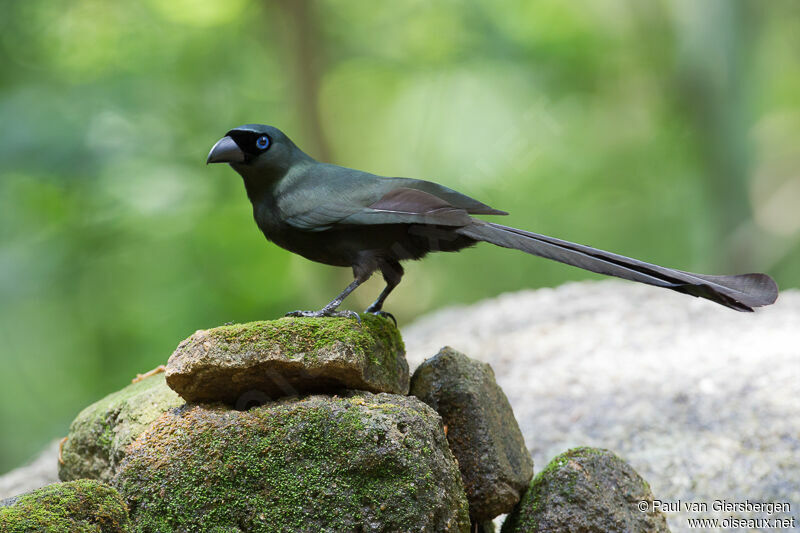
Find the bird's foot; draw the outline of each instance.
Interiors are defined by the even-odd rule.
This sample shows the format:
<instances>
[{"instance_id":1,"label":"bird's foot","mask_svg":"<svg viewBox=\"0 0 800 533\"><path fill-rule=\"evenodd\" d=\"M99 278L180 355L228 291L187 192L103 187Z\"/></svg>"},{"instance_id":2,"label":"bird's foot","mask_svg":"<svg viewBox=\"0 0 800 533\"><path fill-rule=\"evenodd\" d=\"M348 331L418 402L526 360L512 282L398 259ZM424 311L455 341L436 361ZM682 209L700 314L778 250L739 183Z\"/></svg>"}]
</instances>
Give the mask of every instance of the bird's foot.
<instances>
[{"instance_id":1,"label":"bird's foot","mask_svg":"<svg viewBox=\"0 0 800 533\"><path fill-rule=\"evenodd\" d=\"M310 317L314 318L321 317L346 317L355 318L358 323L361 324L361 317L354 311L346 310L348 311L341 311L334 309L323 308L323 309L316 311L302 311L302 310L287 312L285 316L290 317Z\"/></svg>"},{"instance_id":2,"label":"bird's foot","mask_svg":"<svg viewBox=\"0 0 800 533\"><path fill-rule=\"evenodd\" d=\"M391 313L381 310L372 310L369 307L365 312L381 317L391 319L396 327L397 325L397 321L395 317Z\"/></svg>"}]
</instances>

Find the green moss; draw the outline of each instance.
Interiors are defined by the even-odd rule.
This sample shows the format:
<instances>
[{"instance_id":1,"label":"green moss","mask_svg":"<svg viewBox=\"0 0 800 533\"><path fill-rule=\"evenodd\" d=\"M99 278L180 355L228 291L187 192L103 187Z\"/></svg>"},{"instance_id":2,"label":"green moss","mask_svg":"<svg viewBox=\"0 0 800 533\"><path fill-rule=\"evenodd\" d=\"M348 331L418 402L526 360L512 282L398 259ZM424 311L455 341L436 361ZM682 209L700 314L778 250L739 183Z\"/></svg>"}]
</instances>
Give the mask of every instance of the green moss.
<instances>
[{"instance_id":1,"label":"green moss","mask_svg":"<svg viewBox=\"0 0 800 533\"><path fill-rule=\"evenodd\" d=\"M109 448L112 446L114 437L113 425L109 425L107 419L101 422L103 427L97 442L103 448Z\"/></svg>"},{"instance_id":2,"label":"green moss","mask_svg":"<svg viewBox=\"0 0 800 533\"><path fill-rule=\"evenodd\" d=\"M65 464L59 464L59 478L64 481L86 478L108 481L113 475L113 469L124 455L124 449L161 414L168 409L183 404L183 400L166 385L164 373L154 375L107 396L83 410L71 424L68 439L64 446L62 456Z\"/></svg>"},{"instance_id":3,"label":"green moss","mask_svg":"<svg viewBox=\"0 0 800 533\"><path fill-rule=\"evenodd\" d=\"M225 326L199 331L179 344L168 363L167 380L170 386L189 402L221 401L233 406L246 394L256 390L272 398L284 396L288 393L327 392L344 389L407 394L409 384L408 367L402 340L397 329L389 320L365 313L360 323L351 318L290 318Z\"/></svg>"},{"instance_id":4,"label":"green moss","mask_svg":"<svg viewBox=\"0 0 800 533\"><path fill-rule=\"evenodd\" d=\"M564 469L572 458L593 455L595 450L588 447L578 447L567 451L555 457L539 472L533 478L528 489L522 497L515 512L509 515L502 528L502 532L519 531L534 531L538 530L537 517L546 497L546 492L555 489L567 498L573 490L576 480L576 476L571 474L569 469ZM566 476L558 475L565 472ZM550 486L554 483L555 487Z\"/></svg>"},{"instance_id":5,"label":"green moss","mask_svg":"<svg viewBox=\"0 0 800 533\"><path fill-rule=\"evenodd\" d=\"M404 353L404 346L398 330L389 320L370 314L361 314L361 324L351 318L291 318L287 317L272 321L262 321L218 327L208 330L208 334L221 342L220 347L225 351L230 350L230 345L235 343L248 344L257 349L269 349L277 346L284 352L304 355L304 357L314 358L316 352L336 343L342 343L352 348L357 354L369 356L374 364L384 363L374 357L376 341L387 347L383 352L389 354Z\"/></svg>"},{"instance_id":6,"label":"green moss","mask_svg":"<svg viewBox=\"0 0 800 533\"><path fill-rule=\"evenodd\" d=\"M92 532L110 533L131 531L126 506L118 492L114 489L100 482L89 480L78 480L70 482L53 484L19 497L11 507L0 508L0 531L7 533L18 533L38 531L73 533Z\"/></svg>"},{"instance_id":7,"label":"green moss","mask_svg":"<svg viewBox=\"0 0 800 533\"><path fill-rule=\"evenodd\" d=\"M207 531L233 524L246 531L353 531L358 525L379 520L385 531L416 531L428 512L444 522L446 516L452 516L451 532L468 529L466 502L457 468L448 451L435 414L420 402L399 396L362 394L343 398L315 396L298 401L270 404L241 413L219 406L211 408L189 407L165 415L135 444L115 483L128 500L138 531L170 530Z\"/></svg>"}]
</instances>

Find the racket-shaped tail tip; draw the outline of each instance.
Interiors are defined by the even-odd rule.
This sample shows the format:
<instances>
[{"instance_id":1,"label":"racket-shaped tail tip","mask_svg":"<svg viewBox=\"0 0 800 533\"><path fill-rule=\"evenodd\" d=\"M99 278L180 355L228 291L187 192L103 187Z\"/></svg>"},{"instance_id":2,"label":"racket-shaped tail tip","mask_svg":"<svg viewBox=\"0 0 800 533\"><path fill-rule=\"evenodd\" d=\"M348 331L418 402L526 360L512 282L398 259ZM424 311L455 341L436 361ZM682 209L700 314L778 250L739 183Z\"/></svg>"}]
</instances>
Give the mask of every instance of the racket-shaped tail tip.
<instances>
[{"instance_id":1,"label":"racket-shaped tail tip","mask_svg":"<svg viewBox=\"0 0 800 533\"><path fill-rule=\"evenodd\" d=\"M773 304L777 300L779 292L778 286L774 279L768 275L760 273L752 273L741 276L750 279L752 284L754 301L750 305L757 307Z\"/></svg>"}]
</instances>

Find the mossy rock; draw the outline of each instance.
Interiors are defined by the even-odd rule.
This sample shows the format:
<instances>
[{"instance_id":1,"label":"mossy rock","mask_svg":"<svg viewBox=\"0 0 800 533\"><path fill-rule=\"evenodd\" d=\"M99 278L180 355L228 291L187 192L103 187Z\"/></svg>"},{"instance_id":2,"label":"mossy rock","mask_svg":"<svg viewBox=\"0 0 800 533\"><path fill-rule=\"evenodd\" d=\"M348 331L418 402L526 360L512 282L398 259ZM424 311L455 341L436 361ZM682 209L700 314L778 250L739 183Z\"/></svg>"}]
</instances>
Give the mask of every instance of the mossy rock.
<instances>
[{"instance_id":1,"label":"mossy rock","mask_svg":"<svg viewBox=\"0 0 800 533\"><path fill-rule=\"evenodd\" d=\"M109 481L113 476L116 467L125 455L127 446L158 417L168 409L184 404L183 400L165 384L164 374L156 374L113 393L84 409L71 424L69 434L62 451L63 464L59 464L59 478L63 481L85 478Z\"/></svg>"},{"instance_id":2,"label":"mossy rock","mask_svg":"<svg viewBox=\"0 0 800 533\"><path fill-rule=\"evenodd\" d=\"M521 533L575 531L591 533L660 533L669 532L664 515L658 511L653 510L653 495L648 484L623 460L608 450L583 447L570 450L554 458L533 480L529 488L516 508L506 519L502 528L502 533ZM643 512L638 508L642 501L647 502L647 510Z\"/></svg>"},{"instance_id":3,"label":"mossy rock","mask_svg":"<svg viewBox=\"0 0 800 533\"><path fill-rule=\"evenodd\" d=\"M179 345L168 361L166 375L169 386L189 402L222 402L242 408L271 399L289 396L349 389L406 394L409 386L409 372L402 340L398 330L390 320L365 313L359 322L352 318L289 318L225 326L198 331Z\"/></svg>"},{"instance_id":4,"label":"mossy rock","mask_svg":"<svg viewBox=\"0 0 800 533\"><path fill-rule=\"evenodd\" d=\"M10 505L0 508L0 530L4 533L24 533L37 532L60 533L114 533L131 531L127 508L120 494L110 486L94 480L80 480L64 483L56 483L11 499Z\"/></svg>"},{"instance_id":5,"label":"mossy rock","mask_svg":"<svg viewBox=\"0 0 800 533\"><path fill-rule=\"evenodd\" d=\"M438 354L422 363L411 378L411 393L435 409L441 416L448 429L447 436L450 447L457 460L468 497L471 518L477 523L486 522L501 514L510 512L526 489L533 475L533 463L507 397L495 381L494 373L488 364L471 358L446 346Z\"/></svg>"},{"instance_id":6,"label":"mossy rock","mask_svg":"<svg viewBox=\"0 0 800 533\"><path fill-rule=\"evenodd\" d=\"M468 532L469 522L466 499L456 463L449 451L439 415L419 400L405 396L359 392L342 397L323 395L272 402L243 412L221 405L187 405L164 414L131 446L114 482L128 503L136 531L239 531L281 533L362 531Z\"/></svg>"}]
</instances>

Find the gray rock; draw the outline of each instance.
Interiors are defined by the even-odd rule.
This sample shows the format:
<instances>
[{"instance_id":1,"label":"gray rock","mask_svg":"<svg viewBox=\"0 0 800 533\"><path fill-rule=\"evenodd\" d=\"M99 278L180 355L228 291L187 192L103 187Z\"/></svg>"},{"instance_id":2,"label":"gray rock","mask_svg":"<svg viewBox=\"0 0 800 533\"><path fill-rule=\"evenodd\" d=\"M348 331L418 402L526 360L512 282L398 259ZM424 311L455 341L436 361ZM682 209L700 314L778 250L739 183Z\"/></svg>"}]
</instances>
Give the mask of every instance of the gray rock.
<instances>
[{"instance_id":1,"label":"gray rock","mask_svg":"<svg viewBox=\"0 0 800 533\"><path fill-rule=\"evenodd\" d=\"M58 481L58 459L59 441L55 440L42 450L36 458L28 464L6 473L0 477L0 501L15 495L33 490Z\"/></svg>"},{"instance_id":2,"label":"gray rock","mask_svg":"<svg viewBox=\"0 0 800 533\"><path fill-rule=\"evenodd\" d=\"M443 310L423 318L402 330L412 368L447 343L479 360L490 362L500 385L508 397L535 462L544 465L563 450L582 445L610 449L622 456L651 484L657 496L667 502L712 502L718 498L734 501L800 502L800 328L800 290L783 290L776 304L750 313L737 313L707 301L634 283L607 281L571 283L557 288L513 293L465 307ZM666 513L671 530L691 533L687 518L726 518L730 513L699 513L683 510Z\"/></svg>"},{"instance_id":3,"label":"gray rock","mask_svg":"<svg viewBox=\"0 0 800 533\"><path fill-rule=\"evenodd\" d=\"M409 374L402 339L390 320L366 314L361 316L361 324L350 318L284 318L277 320L227 326L199 331L181 343L169 359L166 372L168 385L189 402L222 401L242 408L271 399L311 392L330 392L343 388L403 394L408 392Z\"/></svg>"},{"instance_id":4,"label":"gray rock","mask_svg":"<svg viewBox=\"0 0 800 533\"><path fill-rule=\"evenodd\" d=\"M125 456L128 445L156 419L169 409L184 404L183 400L165 384L164 374L156 374L113 393L83 410L71 424L68 438L63 447L62 454L63 464L59 464L59 477L63 481L85 478L109 481L113 476L117 466Z\"/></svg>"},{"instance_id":5,"label":"gray rock","mask_svg":"<svg viewBox=\"0 0 800 533\"><path fill-rule=\"evenodd\" d=\"M92 480L80 480L64 483L56 483L6 501L11 505L0 507L0 530L4 533L59 532L79 533L83 532L118 533L128 532L130 525L126 506L118 492L106 484Z\"/></svg>"},{"instance_id":6,"label":"gray rock","mask_svg":"<svg viewBox=\"0 0 800 533\"><path fill-rule=\"evenodd\" d=\"M518 506L507 518L502 527L502 533L522 533L576 531L590 533L660 533L669 531L664 515L653 509L653 495L648 484L624 461L609 451L584 447L570 450L556 457L532 482ZM640 511L640 502L646 502L646 511Z\"/></svg>"},{"instance_id":7,"label":"gray rock","mask_svg":"<svg viewBox=\"0 0 800 533\"><path fill-rule=\"evenodd\" d=\"M467 503L457 465L447 445L439 415L414 397L360 392L343 397L318 395L297 399L283 399L241 412L222 405L187 405L164 414L131 446L114 482L128 502L137 531L166 531L333 532L348 531L468 532L469 526Z\"/></svg>"},{"instance_id":8,"label":"gray rock","mask_svg":"<svg viewBox=\"0 0 800 533\"><path fill-rule=\"evenodd\" d=\"M458 461L462 479L468 495L470 514L475 521L482 522L511 511L528 485L533 474L533 463L507 398L495 381L494 373L488 364L472 359L446 346L435 356L427 360L417 368L411 381L411 393L432 407L440 414L447 429L447 436L450 448Z\"/></svg>"}]
</instances>

